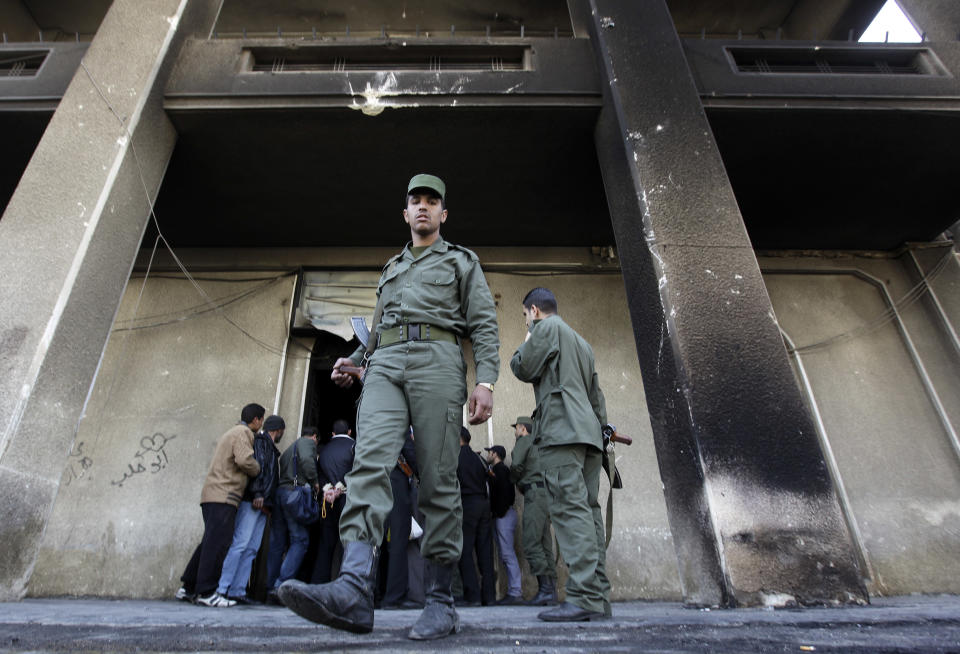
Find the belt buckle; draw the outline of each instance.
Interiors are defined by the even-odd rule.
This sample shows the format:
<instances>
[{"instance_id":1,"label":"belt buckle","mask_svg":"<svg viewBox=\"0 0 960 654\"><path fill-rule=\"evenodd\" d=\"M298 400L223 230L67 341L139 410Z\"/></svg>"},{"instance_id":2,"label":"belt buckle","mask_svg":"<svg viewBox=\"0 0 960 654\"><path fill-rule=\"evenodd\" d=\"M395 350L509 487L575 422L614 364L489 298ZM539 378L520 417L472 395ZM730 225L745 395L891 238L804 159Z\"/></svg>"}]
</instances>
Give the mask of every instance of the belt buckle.
<instances>
[{"instance_id":1,"label":"belt buckle","mask_svg":"<svg viewBox=\"0 0 960 654\"><path fill-rule=\"evenodd\" d=\"M415 324L413 325L407 325L407 340L412 341L421 341L421 324Z\"/></svg>"}]
</instances>

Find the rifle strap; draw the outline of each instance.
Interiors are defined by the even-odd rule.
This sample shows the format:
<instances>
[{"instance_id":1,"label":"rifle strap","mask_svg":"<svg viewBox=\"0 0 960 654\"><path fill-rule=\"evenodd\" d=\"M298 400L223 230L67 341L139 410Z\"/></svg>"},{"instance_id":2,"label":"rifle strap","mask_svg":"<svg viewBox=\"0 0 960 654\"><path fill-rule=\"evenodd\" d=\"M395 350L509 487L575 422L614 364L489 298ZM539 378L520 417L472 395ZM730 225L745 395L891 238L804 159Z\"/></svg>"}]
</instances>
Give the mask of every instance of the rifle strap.
<instances>
[{"instance_id":1,"label":"rifle strap","mask_svg":"<svg viewBox=\"0 0 960 654\"><path fill-rule=\"evenodd\" d=\"M615 457L604 449L602 457L607 461L606 471L608 476L609 486L608 496L606 504L605 529L605 547L608 547L612 536L613 512L613 503L614 481L616 478L616 461Z\"/></svg>"},{"instance_id":2,"label":"rifle strap","mask_svg":"<svg viewBox=\"0 0 960 654\"><path fill-rule=\"evenodd\" d=\"M363 360L361 365L364 367L368 364L369 360L377 346L378 338L378 327L382 318L383 310L382 298L378 296L370 332Z\"/></svg>"}]
</instances>

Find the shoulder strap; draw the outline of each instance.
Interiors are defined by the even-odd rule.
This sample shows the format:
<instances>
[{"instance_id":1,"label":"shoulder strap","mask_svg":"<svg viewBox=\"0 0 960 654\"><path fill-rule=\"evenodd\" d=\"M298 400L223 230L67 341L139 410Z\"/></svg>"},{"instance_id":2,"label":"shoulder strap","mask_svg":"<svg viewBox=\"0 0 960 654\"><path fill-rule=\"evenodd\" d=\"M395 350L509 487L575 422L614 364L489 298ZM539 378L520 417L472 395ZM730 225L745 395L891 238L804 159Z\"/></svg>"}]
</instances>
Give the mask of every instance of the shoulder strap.
<instances>
[{"instance_id":1,"label":"shoulder strap","mask_svg":"<svg viewBox=\"0 0 960 654\"><path fill-rule=\"evenodd\" d=\"M365 367L377 346L378 340L378 333L377 328L381 320L383 312L382 298L378 297L373 318L373 323L368 338L366 349L361 366Z\"/></svg>"}]
</instances>

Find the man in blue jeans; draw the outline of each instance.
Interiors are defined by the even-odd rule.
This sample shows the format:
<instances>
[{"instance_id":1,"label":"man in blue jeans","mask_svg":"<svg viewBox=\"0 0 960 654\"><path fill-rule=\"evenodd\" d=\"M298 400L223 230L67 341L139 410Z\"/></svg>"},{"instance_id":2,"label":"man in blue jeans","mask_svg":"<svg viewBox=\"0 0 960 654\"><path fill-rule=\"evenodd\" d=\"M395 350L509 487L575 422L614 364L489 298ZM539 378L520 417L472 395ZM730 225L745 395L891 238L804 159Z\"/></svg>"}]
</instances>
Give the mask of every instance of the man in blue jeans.
<instances>
[{"instance_id":1,"label":"man in blue jeans","mask_svg":"<svg viewBox=\"0 0 960 654\"><path fill-rule=\"evenodd\" d=\"M508 582L507 595L496 603L500 605L522 604L521 587L521 573L514 547L514 537L517 521L517 515L513 507L515 500L514 484L510 481L510 472L504 461L506 454L505 448L499 444L486 448L490 469L494 476L490 484L490 502L494 523L500 560L505 569Z\"/></svg>"},{"instance_id":2,"label":"man in blue jeans","mask_svg":"<svg viewBox=\"0 0 960 654\"><path fill-rule=\"evenodd\" d=\"M279 459L280 479L275 510L272 515L271 539L268 557L268 574L267 585L269 589L268 601L275 601L275 591L285 581L294 577L300 567L309 545L309 533L307 527L297 522L285 507L285 501L294 491L295 484L299 486L310 485L316 494L319 490L318 475L316 465L318 435L316 427L305 428L301 437L288 448ZM289 537L289 546L285 557L283 553ZM297 461L296 470L294 466L295 453Z\"/></svg>"},{"instance_id":3,"label":"man in blue jeans","mask_svg":"<svg viewBox=\"0 0 960 654\"><path fill-rule=\"evenodd\" d=\"M284 434L285 424L281 416L271 415L263 422L263 428L255 436L253 447L254 457L260 465L260 473L248 482L243 498L238 507L232 543L224 561L217 591L222 595L240 604L254 603L247 595L246 591L253 562L261 543L267 516L273 509L275 496L279 481L278 461L280 454L276 446Z\"/></svg>"}]
</instances>

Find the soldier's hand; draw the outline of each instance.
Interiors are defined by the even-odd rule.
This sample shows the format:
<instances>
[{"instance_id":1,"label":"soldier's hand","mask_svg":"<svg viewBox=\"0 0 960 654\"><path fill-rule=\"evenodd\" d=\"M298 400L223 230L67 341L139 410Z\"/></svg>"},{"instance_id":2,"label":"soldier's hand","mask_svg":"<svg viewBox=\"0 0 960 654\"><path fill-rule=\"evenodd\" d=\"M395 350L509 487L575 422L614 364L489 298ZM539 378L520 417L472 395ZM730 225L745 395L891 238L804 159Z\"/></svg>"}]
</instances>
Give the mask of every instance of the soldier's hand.
<instances>
[{"instance_id":1,"label":"soldier's hand","mask_svg":"<svg viewBox=\"0 0 960 654\"><path fill-rule=\"evenodd\" d=\"M335 363L331 375L331 380L338 386L342 388L348 388L352 386L354 382L354 377L339 370L340 366L353 366L355 365L350 358L343 357L338 359Z\"/></svg>"},{"instance_id":2,"label":"soldier's hand","mask_svg":"<svg viewBox=\"0 0 960 654\"><path fill-rule=\"evenodd\" d=\"M493 405L493 394L487 387L477 385L470 397L468 407L470 414L468 421L470 425L477 425L483 423L491 417Z\"/></svg>"}]
</instances>

